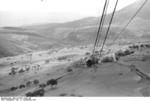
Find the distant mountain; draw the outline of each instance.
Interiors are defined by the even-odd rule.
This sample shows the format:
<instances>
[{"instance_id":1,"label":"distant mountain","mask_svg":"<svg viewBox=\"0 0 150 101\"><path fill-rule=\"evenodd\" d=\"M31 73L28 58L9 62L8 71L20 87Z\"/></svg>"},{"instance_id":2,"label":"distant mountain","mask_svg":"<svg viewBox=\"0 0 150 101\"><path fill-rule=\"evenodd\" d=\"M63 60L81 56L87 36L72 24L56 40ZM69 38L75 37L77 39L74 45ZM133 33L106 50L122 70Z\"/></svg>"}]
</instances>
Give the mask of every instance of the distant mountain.
<instances>
[{"instance_id":1,"label":"distant mountain","mask_svg":"<svg viewBox=\"0 0 150 101\"><path fill-rule=\"evenodd\" d=\"M122 9L116 13L117 17L117 18L125 20L129 19L129 17L133 15L134 13L135 15L135 10L136 12L138 8L141 7L141 6L144 2L146 0L136 0L138 1ZM140 19L150 20L149 8L150 6L150 1L148 0L148 1L142 9L138 14L137 17L142 18Z\"/></svg>"},{"instance_id":2,"label":"distant mountain","mask_svg":"<svg viewBox=\"0 0 150 101\"><path fill-rule=\"evenodd\" d=\"M9 55L26 52L33 50L39 50L52 48L59 47L82 45L93 44L96 36L97 31L100 18L94 17L87 17L89 18L85 18L69 22L63 23L50 23L35 25L24 26L18 27L4 27L0 29L0 37L2 36L4 40L1 41L3 41L0 45L1 50L0 51L0 56L3 56L3 54ZM135 41L150 40L150 16L149 12L150 2L149 0L148 2L140 12L135 18L129 26L120 36L118 40L123 43L132 41L133 42ZM119 35L117 34L133 15L143 2L143 0L139 0L139 1L124 8L117 12L116 12L110 32L108 38L107 43L111 43L115 38L115 37ZM103 28L103 32L101 38L101 42L104 38L104 35L108 26L108 22L111 15L112 14L108 14L106 18L107 20ZM8 40L8 43L5 44L5 40ZM15 50L10 51L8 51L12 49L11 48ZM12 46L8 48L7 49L8 46ZM3 52L5 51L6 53Z\"/></svg>"},{"instance_id":3,"label":"distant mountain","mask_svg":"<svg viewBox=\"0 0 150 101\"><path fill-rule=\"evenodd\" d=\"M46 24L37 25L33 26L28 26L24 28L35 30L40 33L40 34L56 40L60 43L65 45L66 44L76 45L81 44L88 44L94 42L95 36L96 38L96 33L97 31L100 18L94 17L90 17L86 18L78 20L65 23ZM149 34L150 28L149 30L150 24L150 15L148 11L148 9L150 6L150 1L148 1L148 2L140 12L131 23L127 29L122 33L121 38L123 38L119 40L127 40L125 39L131 40L139 38L143 35L141 34ZM129 20L135 13L139 7L140 7L143 2L144 1L140 0L139 1L124 8L117 12L116 13L113 22L112 28L111 28L109 36L111 38L108 40L113 40L117 34L125 25ZM106 22L104 27L104 31L105 33L111 14L108 14L106 18ZM105 35L102 35L102 39L103 37Z\"/></svg>"},{"instance_id":4,"label":"distant mountain","mask_svg":"<svg viewBox=\"0 0 150 101\"><path fill-rule=\"evenodd\" d=\"M60 38L65 38L68 36L66 35L70 36L69 34L75 34L77 31L80 34L82 34L83 30L91 29L93 30L86 33L89 33L85 36L85 34L84 33L84 37L88 36L89 36L90 33L92 38L93 36L97 30L97 26L99 22L100 18L94 17L90 17L86 18L70 22L64 23L46 24L34 26L28 26L27 28L33 29L38 31L40 33L47 36L47 37ZM144 1L143 0L139 0L139 1L124 8L117 12L116 13L113 22L113 27L116 27L118 30L115 31L117 32L122 29L122 28L135 13L140 6L141 6ZM136 34L140 34L139 32L145 31L149 31L150 21L150 17L149 10L148 10L150 6L150 1L148 1L148 2L144 7L139 13L136 18L132 21L128 28L131 32L134 31L138 31L138 33ZM106 18L107 20L106 26L107 25L110 18L111 14L108 14ZM139 35L135 35L137 36Z\"/></svg>"}]
</instances>

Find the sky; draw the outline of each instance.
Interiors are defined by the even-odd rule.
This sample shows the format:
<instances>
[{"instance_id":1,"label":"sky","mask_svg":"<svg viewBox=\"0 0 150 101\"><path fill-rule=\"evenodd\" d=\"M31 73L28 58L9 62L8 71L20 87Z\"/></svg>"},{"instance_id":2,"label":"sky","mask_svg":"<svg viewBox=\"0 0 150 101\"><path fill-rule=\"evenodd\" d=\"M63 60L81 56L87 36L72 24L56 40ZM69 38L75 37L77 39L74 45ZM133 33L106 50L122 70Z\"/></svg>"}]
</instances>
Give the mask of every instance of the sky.
<instances>
[{"instance_id":1,"label":"sky","mask_svg":"<svg viewBox=\"0 0 150 101\"><path fill-rule=\"evenodd\" d=\"M16 26L32 24L56 22L65 22L74 20L86 17L95 16L97 16L96 17L101 15L102 10L105 0L0 0L0 26ZM117 9L118 10L125 7L130 4L138 0L119 0L118 6ZM108 11L108 13L112 12L114 5L116 0L110 0Z\"/></svg>"}]
</instances>

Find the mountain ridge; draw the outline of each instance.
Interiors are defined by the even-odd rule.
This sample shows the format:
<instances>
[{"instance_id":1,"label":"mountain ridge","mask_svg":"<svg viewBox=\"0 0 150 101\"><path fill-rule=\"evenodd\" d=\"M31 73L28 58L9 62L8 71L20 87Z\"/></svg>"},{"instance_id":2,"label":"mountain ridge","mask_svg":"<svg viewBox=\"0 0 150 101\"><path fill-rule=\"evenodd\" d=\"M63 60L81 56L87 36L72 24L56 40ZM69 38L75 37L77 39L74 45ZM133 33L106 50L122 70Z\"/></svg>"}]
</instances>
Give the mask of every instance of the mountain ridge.
<instances>
[{"instance_id":1,"label":"mountain ridge","mask_svg":"<svg viewBox=\"0 0 150 101\"><path fill-rule=\"evenodd\" d=\"M78 45L82 45L93 44L94 41L96 36L97 31L100 18L101 17L86 17L88 18L78 19L80 20L71 21L63 23L51 23L35 25L24 26L16 27L11 27L7 26L2 28L4 30L0 30L0 35L4 38L10 38L9 40L13 41L17 43L16 39L13 39L7 36L8 33L12 35L17 35L21 36L23 35L27 37L18 42L23 45L26 49L37 50L53 48L58 47L74 46ZM148 12L148 10L150 6L150 1L148 1L148 2L139 13L124 32L121 34L118 40L121 40L122 42L126 42L126 40L131 41L137 41L136 39L146 40L150 40L149 38L150 36L150 28L149 30L150 24L150 15ZM110 42L119 34L117 34L124 26L133 15L143 2L144 1L139 1L137 2L132 4L116 12L113 22L108 38L108 43L112 43ZM108 25L108 20L112 14L108 14L106 17L107 20L103 28L103 30L101 40L103 39L105 34L104 34ZM30 48L34 46L36 46L34 48ZM27 44L24 43L29 43Z\"/></svg>"}]
</instances>

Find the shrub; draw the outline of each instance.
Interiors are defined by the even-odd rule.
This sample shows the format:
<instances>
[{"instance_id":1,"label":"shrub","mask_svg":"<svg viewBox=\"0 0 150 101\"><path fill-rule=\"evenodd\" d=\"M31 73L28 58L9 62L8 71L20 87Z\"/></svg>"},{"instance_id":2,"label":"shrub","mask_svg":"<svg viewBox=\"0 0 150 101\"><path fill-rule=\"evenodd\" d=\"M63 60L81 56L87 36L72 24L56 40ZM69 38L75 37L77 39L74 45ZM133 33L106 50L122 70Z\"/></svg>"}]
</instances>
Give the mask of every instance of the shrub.
<instances>
[{"instance_id":1,"label":"shrub","mask_svg":"<svg viewBox=\"0 0 150 101\"><path fill-rule=\"evenodd\" d=\"M122 52L121 50L117 52L116 51L115 55L120 57L123 56L124 56L123 50Z\"/></svg>"},{"instance_id":2,"label":"shrub","mask_svg":"<svg viewBox=\"0 0 150 101\"><path fill-rule=\"evenodd\" d=\"M38 86L41 88L45 88L46 86L47 85L43 83Z\"/></svg>"},{"instance_id":3,"label":"shrub","mask_svg":"<svg viewBox=\"0 0 150 101\"><path fill-rule=\"evenodd\" d=\"M50 61L51 60L45 60L45 64L48 64Z\"/></svg>"},{"instance_id":4,"label":"shrub","mask_svg":"<svg viewBox=\"0 0 150 101\"><path fill-rule=\"evenodd\" d=\"M134 47L132 46L127 46L131 49Z\"/></svg>"},{"instance_id":5,"label":"shrub","mask_svg":"<svg viewBox=\"0 0 150 101\"><path fill-rule=\"evenodd\" d=\"M125 50L124 53L125 56L130 54L130 51L129 50Z\"/></svg>"},{"instance_id":6,"label":"shrub","mask_svg":"<svg viewBox=\"0 0 150 101\"><path fill-rule=\"evenodd\" d=\"M68 67L67 72L72 72L73 71L70 67L69 69Z\"/></svg>"},{"instance_id":7,"label":"shrub","mask_svg":"<svg viewBox=\"0 0 150 101\"><path fill-rule=\"evenodd\" d=\"M39 84L39 80L35 80L32 82L36 85Z\"/></svg>"},{"instance_id":8,"label":"shrub","mask_svg":"<svg viewBox=\"0 0 150 101\"><path fill-rule=\"evenodd\" d=\"M139 46L143 48L145 46L142 44Z\"/></svg>"},{"instance_id":9,"label":"shrub","mask_svg":"<svg viewBox=\"0 0 150 101\"><path fill-rule=\"evenodd\" d=\"M90 55L90 52L86 52L85 55Z\"/></svg>"},{"instance_id":10,"label":"shrub","mask_svg":"<svg viewBox=\"0 0 150 101\"><path fill-rule=\"evenodd\" d=\"M51 85L52 86L57 85L57 83L58 83L56 79L52 79L47 81L47 85Z\"/></svg>"},{"instance_id":11,"label":"shrub","mask_svg":"<svg viewBox=\"0 0 150 101\"><path fill-rule=\"evenodd\" d=\"M95 54L99 54L100 52L99 51L95 51Z\"/></svg>"},{"instance_id":12,"label":"shrub","mask_svg":"<svg viewBox=\"0 0 150 101\"><path fill-rule=\"evenodd\" d=\"M34 96L44 96L45 90L44 89L40 89L35 91L31 94Z\"/></svg>"},{"instance_id":13,"label":"shrub","mask_svg":"<svg viewBox=\"0 0 150 101\"><path fill-rule=\"evenodd\" d=\"M104 57L101 62L104 63L110 62L114 62L114 61L113 57Z\"/></svg>"},{"instance_id":14,"label":"shrub","mask_svg":"<svg viewBox=\"0 0 150 101\"><path fill-rule=\"evenodd\" d=\"M19 87L20 89L25 88L25 85L21 84Z\"/></svg>"},{"instance_id":15,"label":"shrub","mask_svg":"<svg viewBox=\"0 0 150 101\"><path fill-rule=\"evenodd\" d=\"M150 44L146 44L145 47L150 48Z\"/></svg>"},{"instance_id":16,"label":"shrub","mask_svg":"<svg viewBox=\"0 0 150 101\"><path fill-rule=\"evenodd\" d=\"M12 75L12 73L9 73L9 75Z\"/></svg>"},{"instance_id":17,"label":"shrub","mask_svg":"<svg viewBox=\"0 0 150 101\"><path fill-rule=\"evenodd\" d=\"M27 87L31 86L32 82L31 84L31 81L28 81L26 84Z\"/></svg>"},{"instance_id":18,"label":"shrub","mask_svg":"<svg viewBox=\"0 0 150 101\"><path fill-rule=\"evenodd\" d=\"M57 58L59 61L64 60L68 59L67 58L67 56L62 56Z\"/></svg>"},{"instance_id":19,"label":"shrub","mask_svg":"<svg viewBox=\"0 0 150 101\"><path fill-rule=\"evenodd\" d=\"M67 93L63 93L58 96L67 96Z\"/></svg>"},{"instance_id":20,"label":"shrub","mask_svg":"<svg viewBox=\"0 0 150 101\"><path fill-rule=\"evenodd\" d=\"M13 91L17 90L19 88L17 87L11 87L10 90Z\"/></svg>"},{"instance_id":21,"label":"shrub","mask_svg":"<svg viewBox=\"0 0 150 101\"><path fill-rule=\"evenodd\" d=\"M25 94L27 97L32 97L34 95L30 92L29 92Z\"/></svg>"},{"instance_id":22,"label":"shrub","mask_svg":"<svg viewBox=\"0 0 150 101\"><path fill-rule=\"evenodd\" d=\"M115 59L118 61L120 57L116 55L115 54Z\"/></svg>"},{"instance_id":23,"label":"shrub","mask_svg":"<svg viewBox=\"0 0 150 101\"><path fill-rule=\"evenodd\" d=\"M135 52L133 51L128 50L122 51L121 50L115 53L116 56L121 57L133 54Z\"/></svg>"},{"instance_id":24,"label":"shrub","mask_svg":"<svg viewBox=\"0 0 150 101\"><path fill-rule=\"evenodd\" d=\"M121 76L124 74L122 73L117 74Z\"/></svg>"},{"instance_id":25,"label":"shrub","mask_svg":"<svg viewBox=\"0 0 150 101\"><path fill-rule=\"evenodd\" d=\"M98 64L98 60L99 62L98 58L97 58L93 56L94 57L89 57L91 58L87 59L86 64L89 68L90 67L95 64Z\"/></svg>"},{"instance_id":26,"label":"shrub","mask_svg":"<svg viewBox=\"0 0 150 101\"><path fill-rule=\"evenodd\" d=\"M90 59L86 61L86 65L89 67L91 67L93 65L93 61Z\"/></svg>"},{"instance_id":27,"label":"shrub","mask_svg":"<svg viewBox=\"0 0 150 101\"><path fill-rule=\"evenodd\" d=\"M22 69L21 69L17 72L22 73L25 71Z\"/></svg>"},{"instance_id":28,"label":"shrub","mask_svg":"<svg viewBox=\"0 0 150 101\"><path fill-rule=\"evenodd\" d=\"M29 71L30 70L29 66L27 69L26 67L26 71Z\"/></svg>"}]
</instances>

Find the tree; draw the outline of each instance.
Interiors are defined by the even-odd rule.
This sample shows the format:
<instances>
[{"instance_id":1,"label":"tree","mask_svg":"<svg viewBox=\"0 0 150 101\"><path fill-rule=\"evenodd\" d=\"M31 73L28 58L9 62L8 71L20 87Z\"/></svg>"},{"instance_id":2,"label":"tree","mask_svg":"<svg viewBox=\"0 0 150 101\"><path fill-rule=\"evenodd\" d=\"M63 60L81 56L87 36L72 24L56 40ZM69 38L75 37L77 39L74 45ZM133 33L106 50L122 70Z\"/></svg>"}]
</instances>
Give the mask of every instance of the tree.
<instances>
[{"instance_id":1,"label":"tree","mask_svg":"<svg viewBox=\"0 0 150 101\"><path fill-rule=\"evenodd\" d=\"M51 79L47 81L47 85L51 85L52 86L57 85L57 83L58 83L56 79Z\"/></svg>"}]
</instances>

